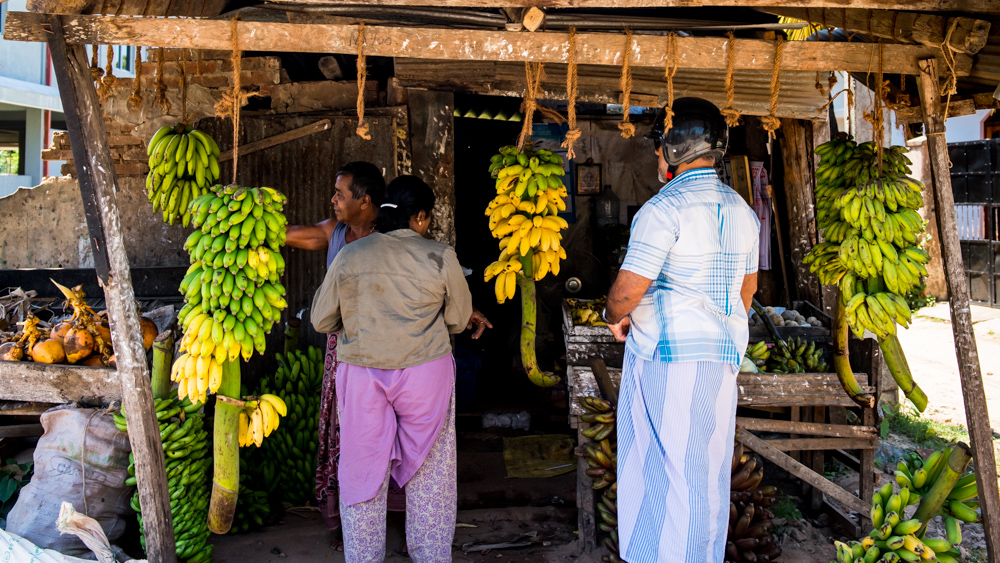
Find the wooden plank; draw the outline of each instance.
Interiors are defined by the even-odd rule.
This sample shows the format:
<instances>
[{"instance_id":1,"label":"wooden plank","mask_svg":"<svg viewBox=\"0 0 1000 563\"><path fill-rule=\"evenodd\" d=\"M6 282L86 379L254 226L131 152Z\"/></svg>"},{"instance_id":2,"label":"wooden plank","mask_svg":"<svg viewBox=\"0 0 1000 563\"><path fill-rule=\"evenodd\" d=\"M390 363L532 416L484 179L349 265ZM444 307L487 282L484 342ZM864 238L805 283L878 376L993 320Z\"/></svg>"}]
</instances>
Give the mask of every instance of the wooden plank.
<instances>
[{"instance_id":1,"label":"wooden plank","mask_svg":"<svg viewBox=\"0 0 1000 563\"><path fill-rule=\"evenodd\" d=\"M948 38L951 47L968 54L975 54L987 44L990 27L990 21L964 17L949 17L936 14L912 12L894 12L889 8L882 8L875 11L859 9L819 8L817 4L810 4L814 7L763 8L764 12L811 22L816 24L833 26L850 31L905 43L914 43L938 48L945 40L945 34L953 27Z\"/></svg>"},{"instance_id":2,"label":"wooden plank","mask_svg":"<svg viewBox=\"0 0 1000 563\"><path fill-rule=\"evenodd\" d=\"M818 423L813 422L809 423L742 417L736 417L736 423L739 428L748 430L783 433L793 433L840 438L877 438L876 429L859 426L852 426Z\"/></svg>"},{"instance_id":3,"label":"wooden plank","mask_svg":"<svg viewBox=\"0 0 1000 563\"><path fill-rule=\"evenodd\" d=\"M585 473L589 466L584 456L577 456L578 463L577 476L578 531L582 553L592 553L597 547L597 543L595 507L595 494L592 488L592 478ZM591 441L582 435L582 431L589 427L589 424L581 423L578 429L578 444L584 444Z\"/></svg>"},{"instance_id":4,"label":"wooden plank","mask_svg":"<svg viewBox=\"0 0 1000 563\"><path fill-rule=\"evenodd\" d=\"M436 197L430 234L434 239L454 246L456 242L455 215L454 128L453 114L454 108L454 93L422 90L411 90L407 92L408 104L409 135L413 174L425 181L433 190Z\"/></svg>"},{"instance_id":5,"label":"wooden plank","mask_svg":"<svg viewBox=\"0 0 1000 563\"><path fill-rule=\"evenodd\" d=\"M604 398L611 402L615 408L618 404L618 385L611 378L604 360L599 357L591 357L589 362L599 388Z\"/></svg>"},{"instance_id":6,"label":"wooden plank","mask_svg":"<svg viewBox=\"0 0 1000 563\"><path fill-rule=\"evenodd\" d=\"M860 453L859 480L859 496L866 505L870 507L875 490L875 481L874 449L861 449ZM869 427L873 427L875 422L874 408L862 408L862 425ZM861 520L866 528L873 526L867 511L861 514Z\"/></svg>"},{"instance_id":7,"label":"wooden plank","mask_svg":"<svg viewBox=\"0 0 1000 563\"><path fill-rule=\"evenodd\" d=\"M817 474L825 475L825 454L821 451L813 451L812 468ZM813 510L818 510L823 504L823 493L817 489L813 488L811 495L811 506ZM813 408L813 423L825 423L825 407L817 406ZM877 441L876 437L869 440L872 444L872 448L876 447Z\"/></svg>"},{"instance_id":8,"label":"wooden plank","mask_svg":"<svg viewBox=\"0 0 1000 563\"><path fill-rule=\"evenodd\" d=\"M877 445L877 438L807 438L767 440L767 443L781 451L794 452L814 451L844 449L874 449ZM814 466L813 470L819 473L823 473Z\"/></svg>"},{"instance_id":9,"label":"wooden plank","mask_svg":"<svg viewBox=\"0 0 1000 563\"><path fill-rule=\"evenodd\" d=\"M853 407L857 406L841 389L837 391L832 390L826 392L800 396L792 395L780 397L769 397L766 390L759 390L752 393L740 393L738 400L738 406L791 407L804 404L821 404L828 407ZM862 388L867 393L873 392L873 388L864 386Z\"/></svg>"},{"instance_id":10,"label":"wooden plank","mask_svg":"<svg viewBox=\"0 0 1000 563\"><path fill-rule=\"evenodd\" d=\"M14 362L0 361L0 381L4 382L0 395L0 399L31 402L52 403L78 402L90 405L106 406L113 402L121 400L121 385L115 369L78 366L57 365L28 362Z\"/></svg>"},{"instance_id":11,"label":"wooden plank","mask_svg":"<svg viewBox=\"0 0 1000 563\"><path fill-rule=\"evenodd\" d=\"M8 401L0 399L0 416L6 415L9 416L35 416L40 415L58 404L46 403L12 401Z\"/></svg>"},{"instance_id":12,"label":"wooden plank","mask_svg":"<svg viewBox=\"0 0 1000 563\"><path fill-rule=\"evenodd\" d=\"M35 437L40 436L45 432L41 424L18 424L16 425L0 426L0 439L4 438L27 437Z\"/></svg>"},{"instance_id":13,"label":"wooden plank","mask_svg":"<svg viewBox=\"0 0 1000 563\"><path fill-rule=\"evenodd\" d=\"M800 6L886 10L958 11L986 13L1000 13L1000 8L987 0L719 0L440 0L433 5L442 7L525 8L536 6L543 8L653 8L723 6L734 7ZM370 0L367 5L403 5L426 6L428 0ZM331 4L330 0L276 0L277 4L292 2L304 4L323 5Z\"/></svg>"},{"instance_id":14,"label":"wooden plank","mask_svg":"<svg viewBox=\"0 0 1000 563\"><path fill-rule=\"evenodd\" d=\"M825 494L839 502L849 509L860 514L867 514L870 509L870 504L866 504L862 500L813 471L767 443L748 431L741 431L738 435L738 440L750 449L792 474L820 490Z\"/></svg>"},{"instance_id":15,"label":"wooden plank","mask_svg":"<svg viewBox=\"0 0 1000 563\"><path fill-rule=\"evenodd\" d=\"M332 125L329 119L323 119L312 124L297 128L256 141L248 143L238 148L239 154L241 156L276 146L280 144L330 129ZM232 159L232 147L222 150L218 162L224 162Z\"/></svg>"},{"instance_id":16,"label":"wooden plank","mask_svg":"<svg viewBox=\"0 0 1000 563\"><path fill-rule=\"evenodd\" d=\"M915 123L922 123L924 118L922 108L918 106L895 109L896 121L898 125L907 125ZM977 109L974 99L966 99L964 100L953 100L948 107L948 117L953 117L971 115L975 113Z\"/></svg>"},{"instance_id":17,"label":"wooden plank","mask_svg":"<svg viewBox=\"0 0 1000 563\"><path fill-rule=\"evenodd\" d=\"M789 253L793 267L794 298L820 304L821 290L818 278L804 262L804 258L816 243L818 238L815 220L814 192L814 179L810 162L813 156L807 147L806 128L802 120L782 119L783 138L781 143L784 168L784 188L789 221Z\"/></svg>"},{"instance_id":18,"label":"wooden plank","mask_svg":"<svg viewBox=\"0 0 1000 563\"><path fill-rule=\"evenodd\" d=\"M942 108L938 94L938 68L935 60L922 60L918 84L928 142L939 237L949 295L950 310L968 428L973 454L987 546L987 556L990 561L1000 561L1000 497L994 448L978 352L972 325L969 288L964 270L955 214L955 207L949 168L949 159Z\"/></svg>"},{"instance_id":19,"label":"wooden plank","mask_svg":"<svg viewBox=\"0 0 1000 563\"><path fill-rule=\"evenodd\" d=\"M80 166L80 184L91 183L100 225L105 236L109 273L102 278L124 405L126 409L130 443L134 454L140 501L144 508L146 549L150 563L173 563L177 561L163 451L154 409L150 382L121 224L116 201L117 183L97 93L93 85L86 53L82 45L67 45L60 16L50 18L51 31L47 40L64 110L75 159Z\"/></svg>"},{"instance_id":20,"label":"wooden plank","mask_svg":"<svg viewBox=\"0 0 1000 563\"><path fill-rule=\"evenodd\" d=\"M563 63L568 61L568 34L552 32L520 33L516 32L381 26L366 27L365 55L456 60L482 60ZM79 15L60 16L67 32L67 41L72 44L105 44L228 50L232 47L229 21L173 18L169 19ZM332 24L301 24L243 21L238 24L239 46L245 51L304 52L357 54L357 26ZM867 72L879 48L873 44L793 41L785 44L780 68L786 70ZM678 68L726 69L725 37L683 37L676 40ZM582 33L577 35L577 64L621 66L623 59L621 34ZM908 45L885 45L883 56L885 73L917 74L916 59L940 56L940 49ZM756 39L737 39L734 69L772 71L774 50L773 42ZM11 11L5 20L4 39L21 41L44 41L47 36L46 15ZM631 66L663 68L667 60L667 39L659 36L637 35L632 42ZM956 72L960 77L971 71L972 57L960 54L956 58Z\"/></svg>"}]
</instances>

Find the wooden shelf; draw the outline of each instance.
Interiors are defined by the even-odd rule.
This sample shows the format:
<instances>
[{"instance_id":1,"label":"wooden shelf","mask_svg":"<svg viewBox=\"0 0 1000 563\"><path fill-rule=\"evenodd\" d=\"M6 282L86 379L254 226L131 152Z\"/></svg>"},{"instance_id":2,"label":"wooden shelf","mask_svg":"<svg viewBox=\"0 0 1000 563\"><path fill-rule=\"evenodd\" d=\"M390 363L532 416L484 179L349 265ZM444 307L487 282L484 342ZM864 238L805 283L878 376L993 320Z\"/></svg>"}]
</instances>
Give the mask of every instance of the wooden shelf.
<instances>
[{"instance_id":1,"label":"wooden shelf","mask_svg":"<svg viewBox=\"0 0 1000 563\"><path fill-rule=\"evenodd\" d=\"M90 405L106 405L122 399L119 377L115 369L66 365L0 361L0 381L5 381L0 396L1 400L47 403L57 403L78 402Z\"/></svg>"}]
</instances>

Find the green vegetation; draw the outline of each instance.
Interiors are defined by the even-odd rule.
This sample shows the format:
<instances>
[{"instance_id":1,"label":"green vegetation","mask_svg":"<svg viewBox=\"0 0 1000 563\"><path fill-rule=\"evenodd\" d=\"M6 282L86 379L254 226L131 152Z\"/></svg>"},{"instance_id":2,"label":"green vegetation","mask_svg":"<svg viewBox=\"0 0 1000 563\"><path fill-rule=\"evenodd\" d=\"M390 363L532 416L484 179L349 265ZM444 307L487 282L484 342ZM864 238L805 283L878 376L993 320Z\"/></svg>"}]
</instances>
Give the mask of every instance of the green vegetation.
<instances>
[{"instance_id":1,"label":"green vegetation","mask_svg":"<svg viewBox=\"0 0 1000 563\"><path fill-rule=\"evenodd\" d=\"M17 174L19 165L19 151L15 149L13 150L0 150L0 174Z\"/></svg>"},{"instance_id":2,"label":"green vegetation","mask_svg":"<svg viewBox=\"0 0 1000 563\"><path fill-rule=\"evenodd\" d=\"M33 463L19 464L13 459L8 459L5 467L0 468L0 528L5 527L6 521L6 517L15 504L20 489L27 485L30 480L33 469Z\"/></svg>"},{"instance_id":3,"label":"green vegetation","mask_svg":"<svg viewBox=\"0 0 1000 563\"><path fill-rule=\"evenodd\" d=\"M923 448L938 449L950 444L960 441L969 442L969 437L967 431L963 426L938 422L923 418L915 409L908 405L902 405L897 408L884 403L881 407L883 414L881 429L883 437L891 432L905 436Z\"/></svg>"},{"instance_id":4,"label":"green vegetation","mask_svg":"<svg viewBox=\"0 0 1000 563\"><path fill-rule=\"evenodd\" d=\"M774 514L775 518L781 518L787 520L795 520L802 519L803 515L799 509L794 503L788 495L782 495L780 499L771 506L770 511Z\"/></svg>"}]
</instances>

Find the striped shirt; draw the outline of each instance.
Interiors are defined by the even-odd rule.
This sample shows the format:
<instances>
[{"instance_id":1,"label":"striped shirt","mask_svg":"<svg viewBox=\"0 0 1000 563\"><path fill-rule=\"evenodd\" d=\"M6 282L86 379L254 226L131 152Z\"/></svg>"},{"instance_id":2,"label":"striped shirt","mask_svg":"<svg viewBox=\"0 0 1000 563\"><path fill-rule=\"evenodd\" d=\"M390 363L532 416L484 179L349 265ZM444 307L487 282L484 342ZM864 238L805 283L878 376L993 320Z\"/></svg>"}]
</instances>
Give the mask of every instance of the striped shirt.
<instances>
[{"instance_id":1,"label":"striped shirt","mask_svg":"<svg viewBox=\"0 0 1000 563\"><path fill-rule=\"evenodd\" d=\"M746 311L740 293L744 276L757 271L759 220L738 193L720 181L713 168L687 170L675 178L641 208L633 221L628 250L622 268L653 281L631 316L631 328L626 345L639 359L669 362L705 361L739 365L749 337Z\"/></svg>"}]
</instances>

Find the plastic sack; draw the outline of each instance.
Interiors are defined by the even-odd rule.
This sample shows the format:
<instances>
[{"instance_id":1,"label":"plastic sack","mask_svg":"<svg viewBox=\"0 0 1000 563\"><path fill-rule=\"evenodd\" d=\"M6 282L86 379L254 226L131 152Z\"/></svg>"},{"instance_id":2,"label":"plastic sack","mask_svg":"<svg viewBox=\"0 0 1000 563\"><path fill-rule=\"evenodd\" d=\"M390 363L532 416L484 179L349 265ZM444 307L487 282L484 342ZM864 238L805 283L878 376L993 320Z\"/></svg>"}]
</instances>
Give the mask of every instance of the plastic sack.
<instances>
[{"instance_id":1,"label":"plastic sack","mask_svg":"<svg viewBox=\"0 0 1000 563\"><path fill-rule=\"evenodd\" d=\"M7 532L17 535L42 549L51 549L68 556L93 558L91 551L77 536L60 534L56 526L64 500L69 502L75 510L96 520L112 543L122 536L126 527L125 518L135 515L129 503L134 488L124 485L128 475L130 445L126 434L115 428L112 416L107 410L57 407L42 413L41 422L45 432L38 442L34 454L34 475L30 483L21 490L17 501L7 517Z\"/></svg>"},{"instance_id":2,"label":"plastic sack","mask_svg":"<svg viewBox=\"0 0 1000 563\"><path fill-rule=\"evenodd\" d=\"M70 503L63 502L56 527L63 533L76 535L92 550L100 563L112 563L128 560L120 551L110 545L100 525L94 520L75 511ZM0 561L7 563L83 563L89 560L64 555L54 550L43 549L23 538L0 529ZM146 560L131 560L137 563L144 563Z\"/></svg>"}]
</instances>

